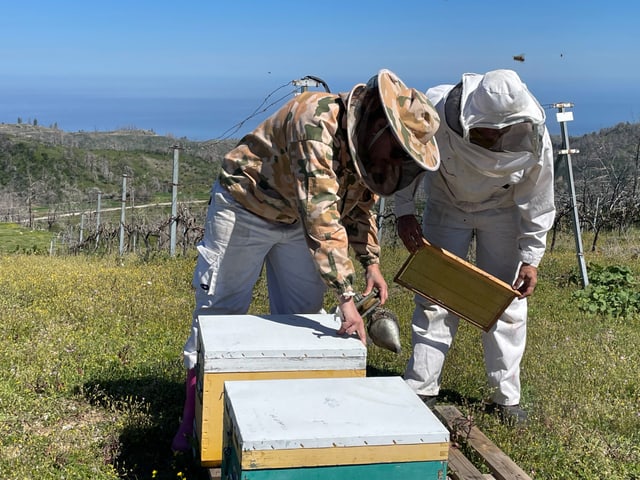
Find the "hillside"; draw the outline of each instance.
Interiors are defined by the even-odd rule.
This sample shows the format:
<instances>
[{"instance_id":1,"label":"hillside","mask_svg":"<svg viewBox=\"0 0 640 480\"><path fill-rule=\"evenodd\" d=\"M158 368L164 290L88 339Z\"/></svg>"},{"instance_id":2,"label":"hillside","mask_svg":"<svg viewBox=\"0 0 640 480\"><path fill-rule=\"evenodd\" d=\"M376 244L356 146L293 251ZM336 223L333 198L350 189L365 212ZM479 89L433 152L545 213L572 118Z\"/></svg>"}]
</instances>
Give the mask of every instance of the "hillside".
<instances>
[{"instance_id":1,"label":"hillside","mask_svg":"<svg viewBox=\"0 0 640 480\"><path fill-rule=\"evenodd\" d=\"M94 203L99 191L105 201L121 199L122 175L128 175L128 195L134 195L138 203L166 198L171 193L174 151L173 146L179 146L179 187L184 198L201 198L206 196L217 174L221 158L238 140L226 140L218 142L197 142L156 135L148 131L134 130L122 130L111 132L66 132L57 129L23 124L1 124L0 129L0 219L6 222L25 217L27 210L58 211L81 208Z\"/></svg>"},{"instance_id":2,"label":"hillside","mask_svg":"<svg viewBox=\"0 0 640 480\"><path fill-rule=\"evenodd\" d=\"M220 141L195 142L184 138L179 138L158 135L148 130L126 129L106 132L102 131L90 132L86 131L74 132L66 132L60 129L28 124L10 124L0 123L0 136L11 136L17 141L34 142L52 146L62 146L90 150L146 151L166 151L177 144L199 157L212 157L226 150L238 141L233 139Z\"/></svg>"},{"instance_id":3,"label":"hillside","mask_svg":"<svg viewBox=\"0 0 640 480\"><path fill-rule=\"evenodd\" d=\"M593 244L595 246L600 230L615 230L622 233L627 228L640 226L640 124L620 123L612 127L577 137L570 138L570 148L580 150L577 154L571 156L577 205L582 228L595 230L596 234ZM564 161L556 165L557 186L556 191L556 222L568 222L572 205L563 177L568 178ZM557 139L554 146L558 149L560 140Z\"/></svg>"},{"instance_id":4,"label":"hillside","mask_svg":"<svg viewBox=\"0 0 640 480\"><path fill-rule=\"evenodd\" d=\"M135 196L135 204L168 199L172 188L173 146L180 146L179 188L181 200L207 198L210 187L217 174L221 157L236 144L237 140L198 142L157 135L152 132L140 130L121 130L110 132L65 132L59 129L23 124L0 124L0 221L12 221L38 209L41 213L81 210L95 204L98 191L104 200L116 204L120 201L123 175L128 175L128 195ZM613 219L607 224L607 214L626 225L637 222L640 216L638 196L640 137L640 124L621 123L612 127L588 134L570 138L570 146L581 153L572 156L575 184L582 212L588 219L599 217L601 224L611 227ZM561 185L557 197L558 211L566 213L569 201ZM556 152L562 143L558 135L552 138ZM562 176L562 170L558 168L558 177Z\"/></svg>"}]
</instances>

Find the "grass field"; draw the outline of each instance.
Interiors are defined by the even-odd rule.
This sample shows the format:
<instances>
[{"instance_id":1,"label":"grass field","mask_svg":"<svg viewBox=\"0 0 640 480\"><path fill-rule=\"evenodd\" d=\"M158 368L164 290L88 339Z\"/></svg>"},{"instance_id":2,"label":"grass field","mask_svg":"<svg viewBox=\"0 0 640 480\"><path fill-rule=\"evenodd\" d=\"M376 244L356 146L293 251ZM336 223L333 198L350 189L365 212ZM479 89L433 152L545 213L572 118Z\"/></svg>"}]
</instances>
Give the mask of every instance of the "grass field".
<instances>
[{"instance_id":1,"label":"grass field","mask_svg":"<svg viewBox=\"0 0 640 480\"><path fill-rule=\"evenodd\" d=\"M53 235L47 231L41 230L32 230L28 228L22 227L14 223L0 223L0 255L5 254L25 253L29 254L34 253L45 253L49 251Z\"/></svg>"},{"instance_id":2,"label":"grass field","mask_svg":"<svg viewBox=\"0 0 640 480\"><path fill-rule=\"evenodd\" d=\"M169 446L181 414L184 375L180 355L190 324L192 301L190 279L196 254L171 259L158 256L145 262L135 258L53 257L20 253L0 255L0 479L198 479L207 477L189 455L172 455ZM640 317L636 314L615 318L582 312L571 293L581 288L569 280L578 270L572 239L568 234L542 262L537 293L531 299L527 349L522 368L523 404L530 412L531 424L523 430L509 429L482 411L482 400L487 396L479 330L463 322L446 364L443 381L445 401L453 402L532 477L540 479L640 479ZM412 294L391 281L407 255L402 249L390 247L384 249L383 268L392 289L388 306L402 320L403 352L397 355L371 345L368 352L368 375L401 375L410 353L410 320L413 307ZM587 263L626 265L640 276L638 236L612 236L599 239L600 251L586 254ZM252 313L266 313L264 284L258 284Z\"/></svg>"}]
</instances>

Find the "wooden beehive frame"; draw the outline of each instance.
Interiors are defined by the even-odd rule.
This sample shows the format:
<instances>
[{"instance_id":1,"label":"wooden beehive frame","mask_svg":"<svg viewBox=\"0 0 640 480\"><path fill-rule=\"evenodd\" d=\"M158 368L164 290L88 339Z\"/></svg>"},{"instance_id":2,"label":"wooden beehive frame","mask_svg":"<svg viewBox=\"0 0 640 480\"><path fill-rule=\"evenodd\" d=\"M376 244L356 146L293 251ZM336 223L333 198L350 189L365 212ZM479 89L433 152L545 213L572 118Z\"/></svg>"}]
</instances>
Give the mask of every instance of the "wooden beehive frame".
<instances>
[{"instance_id":1,"label":"wooden beehive frame","mask_svg":"<svg viewBox=\"0 0 640 480\"><path fill-rule=\"evenodd\" d=\"M487 332L491 329L507 307L519 293L509 285L448 251L432 245L425 240L425 245L407 259L395 277L395 282L422 296Z\"/></svg>"}]
</instances>

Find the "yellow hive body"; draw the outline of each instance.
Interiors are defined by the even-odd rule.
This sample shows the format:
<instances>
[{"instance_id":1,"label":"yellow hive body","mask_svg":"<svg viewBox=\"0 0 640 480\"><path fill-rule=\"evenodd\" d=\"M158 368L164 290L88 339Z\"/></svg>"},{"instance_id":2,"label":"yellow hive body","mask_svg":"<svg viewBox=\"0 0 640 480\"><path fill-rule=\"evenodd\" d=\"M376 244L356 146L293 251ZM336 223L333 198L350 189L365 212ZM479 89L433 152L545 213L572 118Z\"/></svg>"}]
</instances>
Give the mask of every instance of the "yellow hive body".
<instances>
[{"instance_id":1,"label":"yellow hive body","mask_svg":"<svg viewBox=\"0 0 640 480\"><path fill-rule=\"evenodd\" d=\"M195 430L201 464L208 467L219 467L222 462L224 395L224 384L228 381L347 377L364 377L366 373L366 348L356 336L337 336L340 321L329 314L307 315L250 315L200 316L199 348L197 370L197 386Z\"/></svg>"}]
</instances>

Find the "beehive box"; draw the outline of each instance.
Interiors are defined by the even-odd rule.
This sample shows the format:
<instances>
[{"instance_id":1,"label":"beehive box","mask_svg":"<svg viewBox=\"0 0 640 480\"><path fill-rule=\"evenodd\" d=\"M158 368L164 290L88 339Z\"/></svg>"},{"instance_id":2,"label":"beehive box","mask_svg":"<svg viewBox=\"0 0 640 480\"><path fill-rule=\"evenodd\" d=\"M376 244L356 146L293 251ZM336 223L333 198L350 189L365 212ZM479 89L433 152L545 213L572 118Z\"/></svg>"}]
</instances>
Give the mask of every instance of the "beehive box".
<instances>
[{"instance_id":1,"label":"beehive box","mask_svg":"<svg viewBox=\"0 0 640 480\"><path fill-rule=\"evenodd\" d=\"M366 348L360 340L354 336L347 337L335 335L341 323L331 314L310 315L272 315L258 316L252 315L200 316L199 345L197 367L197 386L195 424L195 433L201 465L209 467L221 466L222 460L222 424L224 405L223 400L224 382L228 380L245 380L328 377L364 377L366 373Z\"/></svg>"},{"instance_id":2,"label":"beehive box","mask_svg":"<svg viewBox=\"0 0 640 480\"><path fill-rule=\"evenodd\" d=\"M229 480L383 480L393 479L412 480L444 480L446 476L449 441L449 432L400 377L368 377L364 378L326 378L225 382L225 444L221 478Z\"/></svg>"},{"instance_id":3,"label":"beehive box","mask_svg":"<svg viewBox=\"0 0 640 480\"><path fill-rule=\"evenodd\" d=\"M425 241L425 245L409 257L395 277L395 282L419 294L487 332L491 329L507 307L519 293L506 283L446 250L434 246Z\"/></svg>"}]
</instances>

